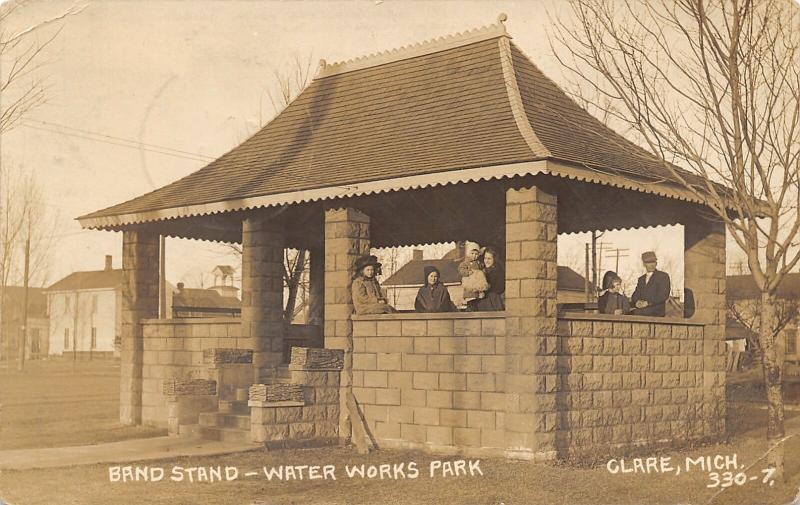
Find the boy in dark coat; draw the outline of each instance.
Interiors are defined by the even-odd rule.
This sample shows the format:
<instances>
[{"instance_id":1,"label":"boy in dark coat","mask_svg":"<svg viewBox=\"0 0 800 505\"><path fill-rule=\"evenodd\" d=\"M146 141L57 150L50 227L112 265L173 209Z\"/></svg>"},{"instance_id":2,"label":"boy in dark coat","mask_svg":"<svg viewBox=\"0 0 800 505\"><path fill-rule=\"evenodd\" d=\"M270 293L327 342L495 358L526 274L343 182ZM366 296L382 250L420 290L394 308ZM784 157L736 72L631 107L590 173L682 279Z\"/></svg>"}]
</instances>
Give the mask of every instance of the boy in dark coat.
<instances>
[{"instance_id":1,"label":"boy in dark coat","mask_svg":"<svg viewBox=\"0 0 800 505\"><path fill-rule=\"evenodd\" d=\"M657 263L657 258L654 252L649 251L642 254L642 261L647 272L638 279L637 286L631 298L632 314L639 315L661 317L665 317L666 303L670 294L671 284L669 275L656 269Z\"/></svg>"},{"instance_id":2,"label":"boy in dark coat","mask_svg":"<svg viewBox=\"0 0 800 505\"><path fill-rule=\"evenodd\" d=\"M425 283L419 290L415 302L415 311L423 313L448 312L455 311L455 307L450 297L448 289L440 281L441 276L439 270L432 266L425 266L424 271Z\"/></svg>"}]
</instances>

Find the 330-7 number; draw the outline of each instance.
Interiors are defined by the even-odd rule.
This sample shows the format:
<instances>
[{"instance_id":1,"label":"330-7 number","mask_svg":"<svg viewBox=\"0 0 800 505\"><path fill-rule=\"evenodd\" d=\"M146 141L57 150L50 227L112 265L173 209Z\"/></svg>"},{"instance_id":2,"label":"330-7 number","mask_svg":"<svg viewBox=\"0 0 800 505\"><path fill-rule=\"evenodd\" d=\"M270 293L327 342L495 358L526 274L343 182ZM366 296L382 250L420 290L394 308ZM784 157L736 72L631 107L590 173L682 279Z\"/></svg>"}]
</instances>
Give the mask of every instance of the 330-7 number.
<instances>
[{"instance_id":1,"label":"330-7 number","mask_svg":"<svg viewBox=\"0 0 800 505\"><path fill-rule=\"evenodd\" d=\"M730 487L734 485L741 486L745 484L750 480L745 473L739 472L735 474L731 472L725 472L720 475L718 472L709 472L709 479L712 481L706 486L709 488L719 487L724 488ZM763 478L761 479L763 483L771 485L772 481L771 478L775 471L775 468L767 468L762 470Z\"/></svg>"}]
</instances>

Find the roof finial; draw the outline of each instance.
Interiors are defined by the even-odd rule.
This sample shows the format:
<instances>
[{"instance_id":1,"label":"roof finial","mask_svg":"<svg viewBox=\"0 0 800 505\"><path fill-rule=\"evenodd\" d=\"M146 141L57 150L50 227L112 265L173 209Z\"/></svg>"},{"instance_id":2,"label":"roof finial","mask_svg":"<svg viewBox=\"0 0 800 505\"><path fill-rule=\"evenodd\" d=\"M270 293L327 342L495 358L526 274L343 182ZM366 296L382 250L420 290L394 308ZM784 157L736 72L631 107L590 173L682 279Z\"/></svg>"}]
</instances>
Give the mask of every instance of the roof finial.
<instances>
[{"instance_id":1,"label":"roof finial","mask_svg":"<svg viewBox=\"0 0 800 505\"><path fill-rule=\"evenodd\" d=\"M506 13L500 13L497 18L498 25L499 24L503 24L507 21L508 17Z\"/></svg>"}]
</instances>

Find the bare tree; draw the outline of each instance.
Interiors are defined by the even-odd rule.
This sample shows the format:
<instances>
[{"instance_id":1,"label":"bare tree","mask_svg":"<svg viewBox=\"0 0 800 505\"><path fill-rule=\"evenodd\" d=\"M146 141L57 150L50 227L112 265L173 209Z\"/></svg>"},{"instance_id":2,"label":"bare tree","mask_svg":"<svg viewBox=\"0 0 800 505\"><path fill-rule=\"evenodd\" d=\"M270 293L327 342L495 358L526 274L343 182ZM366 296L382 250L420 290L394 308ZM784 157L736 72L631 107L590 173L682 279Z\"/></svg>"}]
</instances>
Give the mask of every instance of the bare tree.
<instances>
[{"instance_id":1,"label":"bare tree","mask_svg":"<svg viewBox=\"0 0 800 505\"><path fill-rule=\"evenodd\" d=\"M309 55L305 58L295 55L286 70L273 69L270 85L264 90L259 98L258 115L258 128L262 128L269 120L282 112L308 85L312 77L313 61L313 55ZM309 267L309 254L304 250L286 249L284 255L284 286L289 290L284 310L284 319L287 323L291 323L295 316L302 310L306 302L305 297L301 297L301 307L296 307L297 300L301 285L307 277L306 273ZM263 97L266 93L272 109L266 120L263 112ZM230 244L232 251L241 257L241 246L234 244Z\"/></svg>"},{"instance_id":2,"label":"bare tree","mask_svg":"<svg viewBox=\"0 0 800 505\"><path fill-rule=\"evenodd\" d=\"M746 299L738 300L727 298L726 303L728 317L743 325L750 332L747 336L748 347L761 353L760 339L752 337L760 334L761 319L762 313L762 299ZM773 327L768 330L778 336L787 325L788 325L797 319L800 314L800 301L792 299L778 299L775 305L774 311L775 315L772 321Z\"/></svg>"},{"instance_id":3,"label":"bare tree","mask_svg":"<svg viewBox=\"0 0 800 505\"><path fill-rule=\"evenodd\" d=\"M18 284L26 284L43 286L47 280L47 268L51 253L56 221L48 213L42 190L34 174L19 169L0 171L0 339L5 343L5 359L9 360L13 335L6 334L7 326L2 319L6 312L6 286ZM24 278L25 269L26 241L31 245L28 249L29 261L28 280Z\"/></svg>"},{"instance_id":4,"label":"bare tree","mask_svg":"<svg viewBox=\"0 0 800 505\"><path fill-rule=\"evenodd\" d=\"M45 28L55 25L69 16L76 14L83 10L84 6L74 4L63 12L28 27L9 33L4 28L0 28L0 135L12 129L24 116L45 102L46 94L46 84L39 71L47 63L42 56L45 49L54 41L61 31L61 27L50 33L43 34ZM0 7L0 27L6 27L28 2L23 0L5 2Z\"/></svg>"},{"instance_id":5,"label":"bare tree","mask_svg":"<svg viewBox=\"0 0 800 505\"><path fill-rule=\"evenodd\" d=\"M759 334L768 408L768 440L774 448L768 457L779 473L783 471L784 410L782 398L782 364L776 357L776 291L783 279L800 261L798 238L800 228L800 14L793 2L782 0L572 0L571 19L556 20L552 44L557 57L574 80L576 93L589 98L597 93L609 101L595 100L594 107L607 113L615 124L630 128L637 142L663 161L663 166L690 192L707 203L713 217L724 222L730 236L747 257L747 265L761 294Z\"/></svg>"}]
</instances>

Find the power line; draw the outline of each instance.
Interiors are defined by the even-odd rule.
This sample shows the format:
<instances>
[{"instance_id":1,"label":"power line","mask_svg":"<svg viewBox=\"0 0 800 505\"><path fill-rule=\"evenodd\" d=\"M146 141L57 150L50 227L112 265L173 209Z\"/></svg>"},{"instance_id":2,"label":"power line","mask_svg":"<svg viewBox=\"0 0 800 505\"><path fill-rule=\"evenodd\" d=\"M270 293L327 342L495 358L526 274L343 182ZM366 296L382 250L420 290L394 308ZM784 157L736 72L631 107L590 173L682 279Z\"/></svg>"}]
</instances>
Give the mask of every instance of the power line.
<instances>
[{"instance_id":1,"label":"power line","mask_svg":"<svg viewBox=\"0 0 800 505\"><path fill-rule=\"evenodd\" d=\"M124 138L102 133L93 132L91 131L55 123L44 121L24 118L23 121L29 122L33 122L48 126L70 130L94 136L103 137L114 140L132 143L141 146L164 150L196 157L206 158L210 160L215 160L213 156L187 151L185 151L165 146L147 143L131 139Z\"/></svg>"},{"instance_id":2,"label":"power line","mask_svg":"<svg viewBox=\"0 0 800 505\"><path fill-rule=\"evenodd\" d=\"M208 162L209 159L200 156L204 155L197 155L197 157L192 157L181 154L158 150L136 145L127 144L120 142L116 142L88 136L76 133L71 133L43 127L25 124L21 124L21 126L28 128L79 138L112 145L151 152L195 161Z\"/></svg>"}]
</instances>

